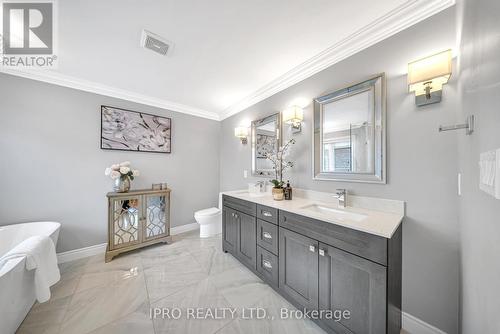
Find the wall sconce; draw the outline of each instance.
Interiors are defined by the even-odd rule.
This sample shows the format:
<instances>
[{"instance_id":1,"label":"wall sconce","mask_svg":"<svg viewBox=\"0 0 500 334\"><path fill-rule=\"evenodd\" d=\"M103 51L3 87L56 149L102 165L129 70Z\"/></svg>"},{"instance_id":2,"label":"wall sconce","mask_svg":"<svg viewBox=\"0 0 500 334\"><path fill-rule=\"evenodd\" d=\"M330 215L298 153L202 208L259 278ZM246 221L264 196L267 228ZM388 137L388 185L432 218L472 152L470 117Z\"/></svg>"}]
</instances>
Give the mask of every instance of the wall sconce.
<instances>
[{"instance_id":1,"label":"wall sconce","mask_svg":"<svg viewBox=\"0 0 500 334\"><path fill-rule=\"evenodd\" d=\"M247 144L248 140L247 141L248 133L248 127L239 126L241 127L235 127L235 137L239 138L240 139L242 144Z\"/></svg>"},{"instance_id":2,"label":"wall sconce","mask_svg":"<svg viewBox=\"0 0 500 334\"><path fill-rule=\"evenodd\" d=\"M282 116L283 122L291 125L292 133L296 133L301 132L301 126L303 119L303 108L302 108L298 106L292 106L292 107L285 109Z\"/></svg>"},{"instance_id":3,"label":"wall sconce","mask_svg":"<svg viewBox=\"0 0 500 334\"><path fill-rule=\"evenodd\" d=\"M442 95L442 86L448 82L452 72L452 67L451 58L452 60L451 49L413 62L408 64L408 84L409 92L415 92L415 99L417 107L440 102Z\"/></svg>"}]
</instances>

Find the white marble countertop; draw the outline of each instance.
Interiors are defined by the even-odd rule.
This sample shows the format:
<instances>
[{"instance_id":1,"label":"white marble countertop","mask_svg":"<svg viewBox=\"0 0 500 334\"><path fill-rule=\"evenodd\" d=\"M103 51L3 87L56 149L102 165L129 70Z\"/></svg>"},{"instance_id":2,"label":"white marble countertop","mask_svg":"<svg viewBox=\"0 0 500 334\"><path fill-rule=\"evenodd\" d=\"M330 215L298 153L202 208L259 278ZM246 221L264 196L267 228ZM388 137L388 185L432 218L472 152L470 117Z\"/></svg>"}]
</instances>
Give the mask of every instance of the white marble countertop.
<instances>
[{"instance_id":1,"label":"white marble countertop","mask_svg":"<svg viewBox=\"0 0 500 334\"><path fill-rule=\"evenodd\" d=\"M294 189L294 195L292 200L275 201L269 192L255 196L246 190L225 191L221 193L229 196L282 210L345 227L379 236L390 239L401 223L404 217L404 202L399 201L348 195L348 206L345 208L338 208L338 200L335 199L332 194L303 190L298 190ZM322 212L317 212L304 208L314 204L323 206L357 214L365 215L365 217L359 220L352 220L347 217L339 217L339 215Z\"/></svg>"}]
</instances>

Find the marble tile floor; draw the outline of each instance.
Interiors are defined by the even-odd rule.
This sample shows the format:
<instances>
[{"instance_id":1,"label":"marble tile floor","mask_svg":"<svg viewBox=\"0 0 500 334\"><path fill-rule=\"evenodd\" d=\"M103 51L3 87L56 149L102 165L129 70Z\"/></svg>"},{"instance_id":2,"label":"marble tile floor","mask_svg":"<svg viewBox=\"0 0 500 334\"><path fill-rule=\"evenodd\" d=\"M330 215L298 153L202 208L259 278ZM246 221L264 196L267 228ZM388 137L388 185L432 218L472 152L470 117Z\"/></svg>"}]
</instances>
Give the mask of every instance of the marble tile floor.
<instances>
[{"instance_id":1,"label":"marble tile floor","mask_svg":"<svg viewBox=\"0 0 500 334\"><path fill-rule=\"evenodd\" d=\"M173 244L153 246L123 255L106 264L102 255L61 264L61 281L52 287L52 300L42 304L35 304L18 330L18 334L117 334L138 333L143 334L184 333L189 334L218 333L222 334L241 333L304 333L308 334L325 333L310 320L279 319L279 311L282 307L296 309L230 255L222 252L220 236L211 238L199 239L198 230L175 236ZM205 311L225 308L237 310L233 316L228 311L224 318L220 314L209 319L187 319L186 313L189 308L201 308ZM171 309L178 308L185 313L177 320L150 316L151 308ZM242 311L252 308L263 308L267 314L266 319L251 319Z\"/></svg>"}]
</instances>

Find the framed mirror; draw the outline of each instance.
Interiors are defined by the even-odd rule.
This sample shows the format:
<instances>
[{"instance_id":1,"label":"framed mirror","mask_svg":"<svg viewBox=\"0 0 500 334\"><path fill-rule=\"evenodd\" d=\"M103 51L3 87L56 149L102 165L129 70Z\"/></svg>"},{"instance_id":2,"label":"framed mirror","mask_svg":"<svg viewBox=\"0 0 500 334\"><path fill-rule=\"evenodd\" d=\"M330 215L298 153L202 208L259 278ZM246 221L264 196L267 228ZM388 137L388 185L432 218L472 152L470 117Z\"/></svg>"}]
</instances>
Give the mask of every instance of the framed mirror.
<instances>
[{"instance_id":1,"label":"framed mirror","mask_svg":"<svg viewBox=\"0 0 500 334\"><path fill-rule=\"evenodd\" d=\"M281 123L280 114L278 113L252 122L251 126L252 136L252 174L255 176L274 177L275 173L271 163L266 157L266 153L273 152L277 150L281 144L281 140L280 136L281 132Z\"/></svg>"},{"instance_id":2,"label":"framed mirror","mask_svg":"<svg viewBox=\"0 0 500 334\"><path fill-rule=\"evenodd\" d=\"M319 97L314 100L313 141L313 178L319 180L327 180L374 183L386 183L386 136L385 121L386 113L385 80L384 73L370 79Z\"/></svg>"}]
</instances>

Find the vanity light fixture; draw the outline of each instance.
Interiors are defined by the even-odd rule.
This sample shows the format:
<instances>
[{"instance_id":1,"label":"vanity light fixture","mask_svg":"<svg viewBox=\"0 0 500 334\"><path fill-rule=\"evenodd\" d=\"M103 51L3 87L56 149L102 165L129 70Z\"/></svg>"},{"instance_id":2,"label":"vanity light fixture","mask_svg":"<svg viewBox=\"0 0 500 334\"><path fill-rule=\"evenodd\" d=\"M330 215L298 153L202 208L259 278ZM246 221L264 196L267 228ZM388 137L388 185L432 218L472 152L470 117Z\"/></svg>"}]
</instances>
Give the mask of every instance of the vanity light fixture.
<instances>
[{"instance_id":1,"label":"vanity light fixture","mask_svg":"<svg viewBox=\"0 0 500 334\"><path fill-rule=\"evenodd\" d=\"M447 83L452 73L452 56L451 49L413 62L408 64L408 84L409 92L415 92L415 99L417 107L440 102L442 95L442 86Z\"/></svg>"},{"instance_id":2,"label":"vanity light fixture","mask_svg":"<svg viewBox=\"0 0 500 334\"><path fill-rule=\"evenodd\" d=\"M248 140L248 127L247 127L240 126L235 128L235 137L239 138L240 139L242 144L247 144Z\"/></svg>"},{"instance_id":3,"label":"vanity light fixture","mask_svg":"<svg viewBox=\"0 0 500 334\"><path fill-rule=\"evenodd\" d=\"M301 132L301 127L303 119L303 108L295 105L288 108L283 111L282 116L283 122L291 125L292 133L296 133Z\"/></svg>"}]
</instances>

